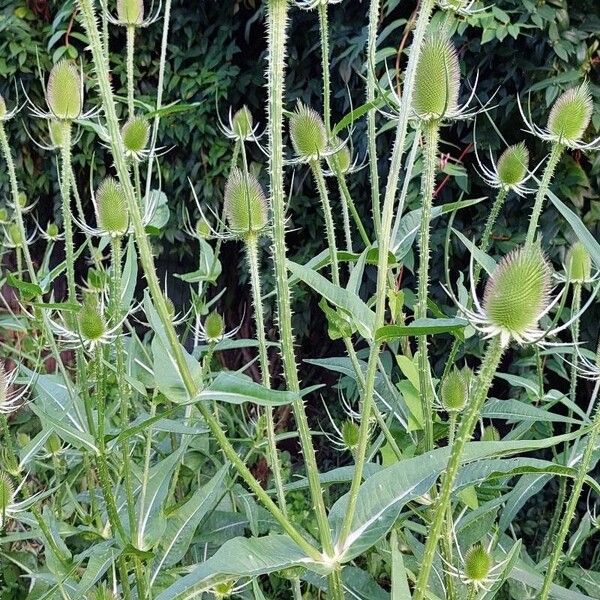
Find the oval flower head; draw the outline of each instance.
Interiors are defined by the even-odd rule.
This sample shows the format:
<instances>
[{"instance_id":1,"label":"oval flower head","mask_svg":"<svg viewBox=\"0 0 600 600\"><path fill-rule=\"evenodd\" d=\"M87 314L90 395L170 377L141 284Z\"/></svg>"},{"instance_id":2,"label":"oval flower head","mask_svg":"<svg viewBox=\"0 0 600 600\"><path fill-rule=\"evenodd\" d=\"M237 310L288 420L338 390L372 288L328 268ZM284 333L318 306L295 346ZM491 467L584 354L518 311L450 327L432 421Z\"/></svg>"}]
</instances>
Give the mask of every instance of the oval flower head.
<instances>
[{"instance_id":1,"label":"oval flower head","mask_svg":"<svg viewBox=\"0 0 600 600\"><path fill-rule=\"evenodd\" d=\"M566 254L564 263L563 264L564 274L561 275L557 274L555 278L564 283L575 283L581 285L593 283L599 279L600 275L599 271L592 272L593 265L591 256L584 244L579 240L570 246Z\"/></svg>"},{"instance_id":2,"label":"oval flower head","mask_svg":"<svg viewBox=\"0 0 600 600\"><path fill-rule=\"evenodd\" d=\"M462 411L467 404L472 376L472 370L467 367L460 369L453 367L443 380L440 389L440 394L441 408L450 413L458 413Z\"/></svg>"},{"instance_id":3,"label":"oval flower head","mask_svg":"<svg viewBox=\"0 0 600 600\"><path fill-rule=\"evenodd\" d=\"M127 121L121 128L121 136L127 157L139 161L148 157L149 152L146 148L150 137L150 129L147 121L144 117L138 116L134 116Z\"/></svg>"},{"instance_id":4,"label":"oval flower head","mask_svg":"<svg viewBox=\"0 0 600 600\"><path fill-rule=\"evenodd\" d=\"M143 0L117 0L117 14L120 24L131 26L141 26L144 21L144 5Z\"/></svg>"},{"instance_id":5,"label":"oval flower head","mask_svg":"<svg viewBox=\"0 0 600 600\"><path fill-rule=\"evenodd\" d=\"M128 229L129 223L126 199L122 185L112 177L107 177L101 184L96 192L95 201L96 216L99 229L112 237L118 237L124 235Z\"/></svg>"},{"instance_id":6,"label":"oval flower head","mask_svg":"<svg viewBox=\"0 0 600 600\"><path fill-rule=\"evenodd\" d=\"M241 324L231 331L226 332L224 319L217 311L213 311L206 316L203 324L199 318L193 329L193 331L197 339L212 345L224 340L232 338L237 334L241 327Z\"/></svg>"},{"instance_id":7,"label":"oval flower head","mask_svg":"<svg viewBox=\"0 0 600 600\"><path fill-rule=\"evenodd\" d=\"M268 222L268 215L267 200L260 184L254 175L249 174L245 175L241 170L234 167L226 183L224 197L224 208L229 227L232 233L243 238L255 237L264 230Z\"/></svg>"},{"instance_id":8,"label":"oval flower head","mask_svg":"<svg viewBox=\"0 0 600 600\"><path fill-rule=\"evenodd\" d=\"M52 67L49 77L46 90L46 98L48 106L53 116L57 119L65 121L70 121L78 119L81 116L83 107L83 82L78 68L72 61L66 60L62 60Z\"/></svg>"},{"instance_id":9,"label":"oval flower head","mask_svg":"<svg viewBox=\"0 0 600 600\"><path fill-rule=\"evenodd\" d=\"M328 143L326 130L322 119L318 113L313 109L299 102L295 110L289 118L290 137L299 162L308 162L317 161L328 156Z\"/></svg>"},{"instance_id":10,"label":"oval flower head","mask_svg":"<svg viewBox=\"0 0 600 600\"><path fill-rule=\"evenodd\" d=\"M523 108L518 97L519 108L527 130L541 139L573 149L587 150L600 148L600 137L589 143L583 143L582 139L592 117L593 103L588 83L584 82L579 86L566 91L556 100L550 112L547 127L543 129L534 124L531 119L525 116Z\"/></svg>"},{"instance_id":11,"label":"oval flower head","mask_svg":"<svg viewBox=\"0 0 600 600\"><path fill-rule=\"evenodd\" d=\"M478 155L477 146L475 146L475 152L481 177L489 187L506 191L514 191L518 196L523 196L535 190L528 188L523 185L534 175L535 171L529 173L529 152L524 142L509 146L504 151L496 163L494 160L490 149L490 155L491 167L487 167L483 165Z\"/></svg>"}]
</instances>

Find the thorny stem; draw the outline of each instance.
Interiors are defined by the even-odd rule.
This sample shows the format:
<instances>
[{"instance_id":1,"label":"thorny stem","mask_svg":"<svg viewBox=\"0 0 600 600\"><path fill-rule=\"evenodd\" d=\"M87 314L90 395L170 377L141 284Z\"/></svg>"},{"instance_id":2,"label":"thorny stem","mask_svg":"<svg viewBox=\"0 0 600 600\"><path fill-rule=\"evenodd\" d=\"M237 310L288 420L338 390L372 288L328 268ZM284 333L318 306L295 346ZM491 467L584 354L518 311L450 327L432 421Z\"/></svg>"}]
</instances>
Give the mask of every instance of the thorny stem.
<instances>
[{"instance_id":1,"label":"thorny stem","mask_svg":"<svg viewBox=\"0 0 600 600\"><path fill-rule=\"evenodd\" d=\"M491 384L501 359L503 351L499 335L489 341L480 369L477 383L473 396L469 401L451 448L449 460L443 476L440 492L432 509L434 519L427 532L425 549L416 584L413 600L424 600L427 592L429 579L438 542L451 500L451 493L458 470L465 445L470 440L478 420L479 414L487 396Z\"/></svg>"},{"instance_id":2,"label":"thorny stem","mask_svg":"<svg viewBox=\"0 0 600 600\"><path fill-rule=\"evenodd\" d=\"M565 147L559 143L553 143L550 155L543 174L542 179L536 194L534 206L528 228L525 245L530 246L533 244L543 206L544 201L546 197L557 165L563 153Z\"/></svg>"},{"instance_id":3,"label":"thorny stem","mask_svg":"<svg viewBox=\"0 0 600 600\"><path fill-rule=\"evenodd\" d=\"M568 501L566 505L560 527L556 539L553 544L553 549L546 572L542 588L539 596L539 600L547 600L549 596L554 577L562 557L562 549L570 528L582 490L584 482L589 470L594 452L596 448L596 443L600 430L600 405L596 409L596 414L594 418L585 449L582 456ZM600 380L598 380L595 387L594 394L598 394L598 389L600 385Z\"/></svg>"},{"instance_id":4,"label":"thorny stem","mask_svg":"<svg viewBox=\"0 0 600 600\"><path fill-rule=\"evenodd\" d=\"M399 116L384 200L382 217L381 234L378 239L378 254L375 325L376 330L384 324L385 316L388 263L388 255L396 195L402 162L402 157L405 144L418 56L434 5L434 0L423 0L421 6L414 33L413 44L406 71L404 93ZM337 550L342 552L352 526L359 490L362 480L369 434L369 418L373 404L375 380L380 350L380 344L372 343L370 349L363 400L359 433L359 442L356 452L355 469L349 495L348 507L340 533Z\"/></svg>"},{"instance_id":5,"label":"thorny stem","mask_svg":"<svg viewBox=\"0 0 600 600\"><path fill-rule=\"evenodd\" d=\"M126 29L126 67L127 89L128 117L131 118L135 115L134 100L134 64L135 38L136 28L132 25L128 25Z\"/></svg>"},{"instance_id":6,"label":"thorny stem","mask_svg":"<svg viewBox=\"0 0 600 600\"><path fill-rule=\"evenodd\" d=\"M70 302L76 302L76 292L74 262L74 249L72 219L70 201L71 203L71 184L72 180L71 175L72 171L71 160L71 143L72 125L70 121L64 121L62 125L61 166L62 171L61 180L62 212L65 237L66 268L67 274L68 298Z\"/></svg>"},{"instance_id":7,"label":"thorny stem","mask_svg":"<svg viewBox=\"0 0 600 600\"><path fill-rule=\"evenodd\" d=\"M110 86L107 66L103 59L101 42L95 21L95 15L92 0L78 0L85 29L89 39L99 89L106 120L115 167L124 191L141 262L153 302L161 321L174 359L188 394L192 398L198 394L198 388L186 361L169 313L155 269L150 245L144 229L140 209L136 201L135 194L129 175L115 107L114 97ZM219 445L228 459L260 501L281 525L284 530L307 554L316 560L320 559L320 554L295 528L268 495L241 459L207 406L198 402L197 407ZM302 401L299 399L294 403L303 409Z\"/></svg>"},{"instance_id":8,"label":"thorny stem","mask_svg":"<svg viewBox=\"0 0 600 600\"><path fill-rule=\"evenodd\" d=\"M429 278L430 226L437 160L439 137L439 122L432 122L425 127L424 134L425 141L424 148L424 167L421 192L422 198L422 210L420 230L418 290L416 313L416 319L424 319L427 315L427 302ZM431 380L429 365L427 342L427 336L419 336L418 343L419 389L425 426L425 451L432 450L434 445L433 432L433 416Z\"/></svg>"},{"instance_id":9,"label":"thorny stem","mask_svg":"<svg viewBox=\"0 0 600 600\"><path fill-rule=\"evenodd\" d=\"M331 134L330 85L329 52L328 10L328 3L321 3L318 7L320 33L322 65L323 87L323 116L328 139Z\"/></svg>"},{"instance_id":10,"label":"thorny stem","mask_svg":"<svg viewBox=\"0 0 600 600\"><path fill-rule=\"evenodd\" d=\"M349 210L356 225L364 245L368 247L371 243L369 238L348 188L345 176L339 169L337 162L334 157L332 161L333 165L333 169L337 179L343 203L347 210Z\"/></svg>"}]
</instances>

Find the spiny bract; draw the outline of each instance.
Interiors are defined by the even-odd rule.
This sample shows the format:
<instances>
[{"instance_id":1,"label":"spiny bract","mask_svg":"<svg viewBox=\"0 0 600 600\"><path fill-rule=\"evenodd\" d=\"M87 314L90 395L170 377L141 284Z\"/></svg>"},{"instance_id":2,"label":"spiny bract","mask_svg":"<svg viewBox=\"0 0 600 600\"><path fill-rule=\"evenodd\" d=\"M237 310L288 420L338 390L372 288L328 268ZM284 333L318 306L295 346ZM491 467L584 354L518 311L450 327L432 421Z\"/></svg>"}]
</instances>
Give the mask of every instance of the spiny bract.
<instances>
[{"instance_id":1,"label":"spiny bract","mask_svg":"<svg viewBox=\"0 0 600 600\"><path fill-rule=\"evenodd\" d=\"M121 134L125 150L130 154L135 155L139 155L146 147L149 139L150 131L148 123L145 118L138 116L134 116L127 121L123 126L121 130Z\"/></svg>"},{"instance_id":2,"label":"spiny bract","mask_svg":"<svg viewBox=\"0 0 600 600\"><path fill-rule=\"evenodd\" d=\"M570 248L567 253L566 262L567 275L571 282L582 283L589 281L591 277L592 261L589 253L583 243L577 240Z\"/></svg>"},{"instance_id":3,"label":"spiny bract","mask_svg":"<svg viewBox=\"0 0 600 600\"><path fill-rule=\"evenodd\" d=\"M514 250L501 261L487 283L484 295L483 308L492 326L519 339L536 327L541 314L547 307L551 282L551 270L539 246L535 245L530 247L522 247Z\"/></svg>"},{"instance_id":4,"label":"spiny bract","mask_svg":"<svg viewBox=\"0 0 600 600\"><path fill-rule=\"evenodd\" d=\"M96 196L97 215L98 225L101 230L113 236L123 235L128 230L128 215L125 195L122 187L120 183L112 177L108 177L102 182L97 191Z\"/></svg>"},{"instance_id":5,"label":"spiny bract","mask_svg":"<svg viewBox=\"0 0 600 600\"><path fill-rule=\"evenodd\" d=\"M573 143L579 141L582 137L589 124L592 115L593 103L587 82L578 87L568 90L561 95L556 101L551 110L548 121L548 129L551 134L556 137L558 141L563 141L566 143Z\"/></svg>"},{"instance_id":6,"label":"spiny bract","mask_svg":"<svg viewBox=\"0 0 600 600\"><path fill-rule=\"evenodd\" d=\"M117 0L117 15L120 23L124 25L138 26L142 24L144 19L144 5L143 0Z\"/></svg>"},{"instance_id":7,"label":"spiny bract","mask_svg":"<svg viewBox=\"0 0 600 600\"><path fill-rule=\"evenodd\" d=\"M442 405L445 410L449 412L458 412L463 410L467 402L472 373L471 369L467 367L460 369L453 367L443 380L440 392Z\"/></svg>"},{"instance_id":8,"label":"spiny bract","mask_svg":"<svg viewBox=\"0 0 600 600\"><path fill-rule=\"evenodd\" d=\"M492 566L492 560L489 553L481 544L476 544L469 550L465 556L464 565L464 570L465 580L477 583L485 581L489 574Z\"/></svg>"},{"instance_id":9,"label":"spiny bract","mask_svg":"<svg viewBox=\"0 0 600 600\"><path fill-rule=\"evenodd\" d=\"M260 184L254 175L249 174L245 175L240 169L234 167L227 181L224 196L224 207L229 226L233 232L242 236L254 234L265 228L268 220L267 200Z\"/></svg>"},{"instance_id":10,"label":"spiny bract","mask_svg":"<svg viewBox=\"0 0 600 600\"><path fill-rule=\"evenodd\" d=\"M425 40L421 49L417 65L412 103L414 111L419 118L426 121L438 120L457 112L460 82L460 70L458 56L453 45L445 36L433 35Z\"/></svg>"},{"instance_id":11,"label":"spiny bract","mask_svg":"<svg viewBox=\"0 0 600 600\"><path fill-rule=\"evenodd\" d=\"M498 177L501 184L507 187L518 185L524 181L527 175L529 164L529 153L527 148L523 142L510 146L504 151L498 160L497 167Z\"/></svg>"},{"instance_id":12,"label":"spiny bract","mask_svg":"<svg viewBox=\"0 0 600 600\"><path fill-rule=\"evenodd\" d=\"M54 65L50 73L47 86L47 101L51 112L57 119L64 120L76 120L81 114L82 110L81 77L78 68L72 61L66 60L62 60Z\"/></svg>"},{"instance_id":13,"label":"spiny bract","mask_svg":"<svg viewBox=\"0 0 600 600\"><path fill-rule=\"evenodd\" d=\"M327 134L323 121L317 112L313 109L305 105L298 103L296 110L292 113L289 120L290 126L290 134L293 146L296 153L300 158L307 160L316 160L324 155L327 149Z\"/></svg>"}]
</instances>

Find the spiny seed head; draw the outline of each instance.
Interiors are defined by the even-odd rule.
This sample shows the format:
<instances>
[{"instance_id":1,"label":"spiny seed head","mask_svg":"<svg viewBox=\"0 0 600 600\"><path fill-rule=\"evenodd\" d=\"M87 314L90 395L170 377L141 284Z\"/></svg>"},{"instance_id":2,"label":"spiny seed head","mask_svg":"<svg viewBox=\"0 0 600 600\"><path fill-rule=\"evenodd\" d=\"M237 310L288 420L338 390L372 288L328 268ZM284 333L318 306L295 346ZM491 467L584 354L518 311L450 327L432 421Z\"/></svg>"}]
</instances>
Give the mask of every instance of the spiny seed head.
<instances>
[{"instance_id":1,"label":"spiny seed head","mask_svg":"<svg viewBox=\"0 0 600 600\"><path fill-rule=\"evenodd\" d=\"M3 120L7 113L7 111L6 104L4 99L1 94L0 97L0 120Z\"/></svg>"},{"instance_id":2,"label":"spiny seed head","mask_svg":"<svg viewBox=\"0 0 600 600\"><path fill-rule=\"evenodd\" d=\"M27 207L29 203L29 199L27 195L22 191L21 190L18 194L18 198L19 206L23 209L27 208Z\"/></svg>"},{"instance_id":3,"label":"spiny seed head","mask_svg":"<svg viewBox=\"0 0 600 600\"><path fill-rule=\"evenodd\" d=\"M9 217L8 212L6 208L0 208L0 224L7 224L9 221Z\"/></svg>"},{"instance_id":4,"label":"spiny seed head","mask_svg":"<svg viewBox=\"0 0 600 600\"><path fill-rule=\"evenodd\" d=\"M323 121L318 113L313 109L299 102L296 109L292 114L289 121L291 138L294 149L298 156L304 159L315 160L326 152L327 148L327 134Z\"/></svg>"},{"instance_id":5,"label":"spiny seed head","mask_svg":"<svg viewBox=\"0 0 600 600\"><path fill-rule=\"evenodd\" d=\"M123 235L128 230L128 213L125 195L122 186L118 181L111 177L107 177L101 184L96 193L97 217L99 228L113 236Z\"/></svg>"},{"instance_id":6,"label":"spiny seed head","mask_svg":"<svg viewBox=\"0 0 600 600\"><path fill-rule=\"evenodd\" d=\"M134 116L127 121L123 126L121 130L121 135L126 151L132 154L138 154L146 148L149 139L150 129L147 120L140 116Z\"/></svg>"},{"instance_id":7,"label":"spiny seed head","mask_svg":"<svg viewBox=\"0 0 600 600\"><path fill-rule=\"evenodd\" d=\"M124 25L140 26L143 22L144 18L144 5L143 0L117 0L117 14L119 22Z\"/></svg>"},{"instance_id":8,"label":"spiny seed head","mask_svg":"<svg viewBox=\"0 0 600 600\"><path fill-rule=\"evenodd\" d=\"M50 239L55 238L59 235L59 230L58 226L54 223L49 223L47 227L46 233Z\"/></svg>"},{"instance_id":9,"label":"spiny seed head","mask_svg":"<svg viewBox=\"0 0 600 600\"><path fill-rule=\"evenodd\" d=\"M198 236L202 238L206 238L210 236L211 232L211 228L209 224L203 216L197 221L195 229Z\"/></svg>"},{"instance_id":10,"label":"spiny seed head","mask_svg":"<svg viewBox=\"0 0 600 600\"><path fill-rule=\"evenodd\" d=\"M417 66L412 103L414 111L423 120L428 121L441 119L457 111L460 82L460 67L457 53L454 47L447 37L440 35L433 35L425 40L420 52Z\"/></svg>"},{"instance_id":11,"label":"spiny seed head","mask_svg":"<svg viewBox=\"0 0 600 600\"><path fill-rule=\"evenodd\" d=\"M20 227L15 223L8 224L7 233L9 240L13 246L18 247L22 246L24 241Z\"/></svg>"},{"instance_id":12,"label":"spiny seed head","mask_svg":"<svg viewBox=\"0 0 600 600\"><path fill-rule=\"evenodd\" d=\"M175 306L173 302L170 298L165 296L165 302L169 316L174 319L176 313L175 308Z\"/></svg>"},{"instance_id":13,"label":"spiny seed head","mask_svg":"<svg viewBox=\"0 0 600 600\"><path fill-rule=\"evenodd\" d=\"M214 311L208 314L204 322L204 330L206 335L207 341L212 342L219 341L223 336L225 332L225 323L223 317L218 312Z\"/></svg>"},{"instance_id":14,"label":"spiny seed head","mask_svg":"<svg viewBox=\"0 0 600 600\"><path fill-rule=\"evenodd\" d=\"M53 455L57 455L61 451L62 447L61 439L55 434L57 433L52 433L46 442L46 446L49 452Z\"/></svg>"},{"instance_id":15,"label":"spiny seed head","mask_svg":"<svg viewBox=\"0 0 600 600\"><path fill-rule=\"evenodd\" d=\"M540 315L548 305L551 282L551 270L539 246L535 245L530 247L521 247L508 254L499 264L487 283L484 294L483 307L485 313L492 325L512 335L520 336L536 326Z\"/></svg>"},{"instance_id":16,"label":"spiny seed head","mask_svg":"<svg viewBox=\"0 0 600 600\"><path fill-rule=\"evenodd\" d=\"M498 177L502 185L507 187L521 184L527 175L529 164L529 153L527 148L523 142L510 146L503 152L498 161L497 166Z\"/></svg>"},{"instance_id":17,"label":"spiny seed head","mask_svg":"<svg viewBox=\"0 0 600 600\"><path fill-rule=\"evenodd\" d=\"M48 122L48 128L50 140L51 144L56 148L61 147L63 140L63 130L62 123L54 119L50 119Z\"/></svg>"},{"instance_id":18,"label":"spiny seed head","mask_svg":"<svg viewBox=\"0 0 600 600\"><path fill-rule=\"evenodd\" d=\"M359 427L354 421L350 420L345 420L342 425L341 433L343 441L347 448L351 449L355 448L358 444L359 440Z\"/></svg>"},{"instance_id":19,"label":"spiny seed head","mask_svg":"<svg viewBox=\"0 0 600 600\"><path fill-rule=\"evenodd\" d=\"M489 425L484 428L481 438L481 441L485 441L494 442L500 441L501 437L499 432L497 428L493 425Z\"/></svg>"},{"instance_id":20,"label":"spiny seed head","mask_svg":"<svg viewBox=\"0 0 600 600\"><path fill-rule=\"evenodd\" d=\"M214 585L213 590L214 594L219 598L224 598L228 597L233 593L235 585L235 580L228 580L226 581L220 582Z\"/></svg>"},{"instance_id":21,"label":"spiny seed head","mask_svg":"<svg viewBox=\"0 0 600 600\"><path fill-rule=\"evenodd\" d=\"M103 318L94 300L87 298L80 310L78 317L79 330L83 339L92 342L96 342L102 338L106 330L106 326Z\"/></svg>"},{"instance_id":22,"label":"spiny seed head","mask_svg":"<svg viewBox=\"0 0 600 600\"><path fill-rule=\"evenodd\" d=\"M568 249L566 260L566 268L568 277L571 282L583 283L590 280L591 276L592 263L591 256L582 242L577 241Z\"/></svg>"},{"instance_id":23,"label":"spiny seed head","mask_svg":"<svg viewBox=\"0 0 600 600\"><path fill-rule=\"evenodd\" d=\"M66 60L62 60L54 65L50 73L47 86L47 101L51 112L57 119L64 120L74 120L78 118L82 111L81 78L80 73L76 65L72 61Z\"/></svg>"},{"instance_id":24,"label":"spiny seed head","mask_svg":"<svg viewBox=\"0 0 600 600\"><path fill-rule=\"evenodd\" d=\"M255 176L251 174L246 175L236 167L232 171L227 181L224 196L224 209L230 227L232 231L243 236L255 233L265 228L268 218L267 201L261 186Z\"/></svg>"},{"instance_id":25,"label":"spiny seed head","mask_svg":"<svg viewBox=\"0 0 600 600\"><path fill-rule=\"evenodd\" d=\"M465 556L464 573L467 580L474 582L483 582L488 576L492 566L492 560L490 555L484 547L480 544L476 544L469 550Z\"/></svg>"},{"instance_id":26,"label":"spiny seed head","mask_svg":"<svg viewBox=\"0 0 600 600\"><path fill-rule=\"evenodd\" d=\"M15 491L14 485L10 477L5 472L0 472L0 514L4 514L14 499Z\"/></svg>"},{"instance_id":27,"label":"spiny seed head","mask_svg":"<svg viewBox=\"0 0 600 600\"><path fill-rule=\"evenodd\" d=\"M548 129L550 133L560 140L567 142L576 142L580 140L588 126L592 115L593 105L592 98L587 83L584 83L578 87L568 90L561 95L556 101L551 110L548 121Z\"/></svg>"},{"instance_id":28,"label":"spiny seed head","mask_svg":"<svg viewBox=\"0 0 600 600\"><path fill-rule=\"evenodd\" d=\"M344 145L341 139L336 136L333 140L333 148L338 148L332 155L329 160L331 164L335 166L342 173L347 173L352 165L352 156L350 150L345 143Z\"/></svg>"},{"instance_id":29,"label":"spiny seed head","mask_svg":"<svg viewBox=\"0 0 600 600\"><path fill-rule=\"evenodd\" d=\"M447 412L459 412L463 410L467 403L472 374L472 370L467 367L459 369L454 366L443 380L440 393L442 405Z\"/></svg>"},{"instance_id":30,"label":"spiny seed head","mask_svg":"<svg viewBox=\"0 0 600 600\"><path fill-rule=\"evenodd\" d=\"M253 118L251 113L247 106L245 105L237 111L236 111L232 118L231 125L233 132L239 139L244 140L248 139L251 135L253 130Z\"/></svg>"}]
</instances>

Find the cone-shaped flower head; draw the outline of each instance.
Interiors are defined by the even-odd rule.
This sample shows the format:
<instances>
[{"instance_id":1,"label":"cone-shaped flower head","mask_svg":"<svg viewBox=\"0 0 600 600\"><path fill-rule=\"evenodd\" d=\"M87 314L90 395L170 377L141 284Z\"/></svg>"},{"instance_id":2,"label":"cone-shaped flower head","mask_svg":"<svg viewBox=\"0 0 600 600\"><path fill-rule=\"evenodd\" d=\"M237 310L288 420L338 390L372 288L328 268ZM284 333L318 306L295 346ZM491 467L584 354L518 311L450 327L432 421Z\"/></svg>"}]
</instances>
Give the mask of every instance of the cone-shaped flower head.
<instances>
[{"instance_id":1,"label":"cone-shaped flower head","mask_svg":"<svg viewBox=\"0 0 600 600\"><path fill-rule=\"evenodd\" d=\"M204 217L202 217L196 222L195 231L199 238L208 238L211 234L211 229L210 225Z\"/></svg>"},{"instance_id":2,"label":"cone-shaped flower head","mask_svg":"<svg viewBox=\"0 0 600 600\"><path fill-rule=\"evenodd\" d=\"M119 236L125 234L128 228L128 216L126 198L121 184L112 177L108 177L100 185L96 193L97 220L99 228L112 236Z\"/></svg>"},{"instance_id":3,"label":"cone-shaped flower head","mask_svg":"<svg viewBox=\"0 0 600 600\"><path fill-rule=\"evenodd\" d=\"M335 150L329 160L329 164L337 168L343 174L348 172L352 166L352 157L351 152L347 145L342 143L339 137L335 136L333 140L333 147Z\"/></svg>"},{"instance_id":4,"label":"cone-shaped flower head","mask_svg":"<svg viewBox=\"0 0 600 600\"><path fill-rule=\"evenodd\" d=\"M583 243L577 240L570 248L567 253L566 262L566 268L568 277L571 282L584 283L591 279L592 260L590 255Z\"/></svg>"},{"instance_id":5,"label":"cone-shaped flower head","mask_svg":"<svg viewBox=\"0 0 600 600\"><path fill-rule=\"evenodd\" d=\"M299 102L297 107L290 117L289 123L291 140L296 153L301 160L310 161L317 160L325 154L327 150L327 135L324 123L319 114L313 109Z\"/></svg>"},{"instance_id":6,"label":"cone-shaped flower head","mask_svg":"<svg viewBox=\"0 0 600 600\"><path fill-rule=\"evenodd\" d=\"M523 182L527 178L529 163L529 153L527 148L523 142L510 146L504 151L498 160L497 167L498 178L501 185L506 188L517 186Z\"/></svg>"},{"instance_id":7,"label":"cone-shaped flower head","mask_svg":"<svg viewBox=\"0 0 600 600\"><path fill-rule=\"evenodd\" d=\"M134 116L127 121L123 126L121 130L121 135L126 152L130 155L139 156L143 153L149 141L150 129L146 119L139 116Z\"/></svg>"},{"instance_id":8,"label":"cone-shaped flower head","mask_svg":"<svg viewBox=\"0 0 600 600\"><path fill-rule=\"evenodd\" d=\"M20 227L15 223L11 223L6 230L8 239L10 243L13 247L21 247L24 241Z\"/></svg>"},{"instance_id":9,"label":"cone-shaped flower head","mask_svg":"<svg viewBox=\"0 0 600 600\"><path fill-rule=\"evenodd\" d=\"M424 41L418 59L412 103L414 111L419 118L425 121L440 120L457 112L460 83L460 69L457 52L447 37L437 34L429 37Z\"/></svg>"},{"instance_id":10,"label":"cone-shaped flower head","mask_svg":"<svg viewBox=\"0 0 600 600\"><path fill-rule=\"evenodd\" d=\"M207 342L215 342L220 341L225 333L225 325L223 317L217 311L213 311L207 315L203 326Z\"/></svg>"},{"instance_id":11,"label":"cone-shaped flower head","mask_svg":"<svg viewBox=\"0 0 600 600\"><path fill-rule=\"evenodd\" d=\"M556 101L551 110L548 121L548 130L557 140L567 144L577 143L582 137L589 124L592 115L593 105L592 98L587 83L583 83L581 86L569 90L563 93Z\"/></svg>"},{"instance_id":12,"label":"cone-shaped flower head","mask_svg":"<svg viewBox=\"0 0 600 600\"><path fill-rule=\"evenodd\" d=\"M541 315L548 306L551 283L551 270L539 246L535 245L514 250L501 261L487 283L483 301L483 310L489 321L492 332L502 334L505 343L512 337L520 341L537 328L537 323Z\"/></svg>"},{"instance_id":13,"label":"cone-shaped flower head","mask_svg":"<svg viewBox=\"0 0 600 600\"><path fill-rule=\"evenodd\" d=\"M8 212L6 208L2 207L1 209L0 207L0 224L4 225L9 223L9 217Z\"/></svg>"},{"instance_id":14,"label":"cone-shaped flower head","mask_svg":"<svg viewBox=\"0 0 600 600\"><path fill-rule=\"evenodd\" d=\"M59 229L56 223L49 223L46 230L46 235L51 239L55 239L58 237L59 233Z\"/></svg>"},{"instance_id":15,"label":"cone-shaped flower head","mask_svg":"<svg viewBox=\"0 0 600 600\"><path fill-rule=\"evenodd\" d=\"M99 310L95 300L88 296L84 302L79 312L78 318L79 330L83 339L89 342L97 342L101 340L106 331L106 325L103 317Z\"/></svg>"},{"instance_id":16,"label":"cone-shaped flower head","mask_svg":"<svg viewBox=\"0 0 600 600\"><path fill-rule=\"evenodd\" d=\"M245 104L244 106L235 112L231 121L231 127L234 134L241 140L246 140L252 135L253 129L253 118L251 112Z\"/></svg>"},{"instance_id":17,"label":"cone-shaped flower head","mask_svg":"<svg viewBox=\"0 0 600 600\"><path fill-rule=\"evenodd\" d=\"M0 94L0 121L1 121L5 118L7 114L7 110L6 105L4 98Z\"/></svg>"},{"instance_id":18,"label":"cone-shaped flower head","mask_svg":"<svg viewBox=\"0 0 600 600\"><path fill-rule=\"evenodd\" d=\"M82 82L80 73L75 63L68 60L62 60L54 65L50 73L47 86L47 102L50 110L55 117L60 120L75 120L81 115L82 109Z\"/></svg>"},{"instance_id":19,"label":"cone-shaped flower head","mask_svg":"<svg viewBox=\"0 0 600 600\"><path fill-rule=\"evenodd\" d=\"M15 489L11 479L6 473L0 472L0 523L2 520L2 516L4 515L11 504L14 498L15 493Z\"/></svg>"},{"instance_id":20,"label":"cone-shaped flower head","mask_svg":"<svg viewBox=\"0 0 600 600\"><path fill-rule=\"evenodd\" d=\"M466 553L464 561L464 572L465 580L477 584L481 584L486 581L490 573L492 566L492 560L488 551L481 544L476 544Z\"/></svg>"},{"instance_id":21,"label":"cone-shaped flower head","mask_svg":"<svg viewBox=\"0 0 600 600\"><path fill-rule=\"evenodd\" d=\"M354 421L350 420L345 420L342 424L341 432L343 441L347 448L351 450L357 447L359 440L359 427Z\"/></svg>"},{"instance_id":22,"label":"cone-shaped flower head","mask_svg":"<svg viewBox=\"0 0 600 600\"><path fill-rule=\"evenodd\" d=\"M117 14L119 22L124 25L141 26L144 20L144 5L143 0L117 0Z\"/></svg>"},{"instance_id":23,"label":"cone-shaped flower head","mask_svg":"<svg viewBox=\"0 0 600 600\"><path fill-rule=\"evenodd\" d=\"M493 425L489 425L484 428L481 438L481 441L489 441L493 442L500 441L501 437L499 432L497 428Z\"/></svg>"},{"instance_id":24,"label":"cone-shaped flower head","mask_svg":"<svg viewBox=\"0 0 600 600\"><path fill-rule=\"evenodd\" d=\"M256 234L265 228L268 220L267 200L260 184L254 175L245 175L239 168L234 168L229 177L226 184L224 198L224 209L231 231L243 237Z\"/></svg>"},{"instance_id":25,"label":"cone-shaped flower head","mask_svg":"<svg viewBox=\"0 0 600 600\"><path fill-rule=\"evenodd\" d=\"M467 367L459 370L454 366L443 380L440 391L442 406L448 412L459 412L463 410L467 403L472 374L472 370Z\"/></svg>"}]
</instances>

